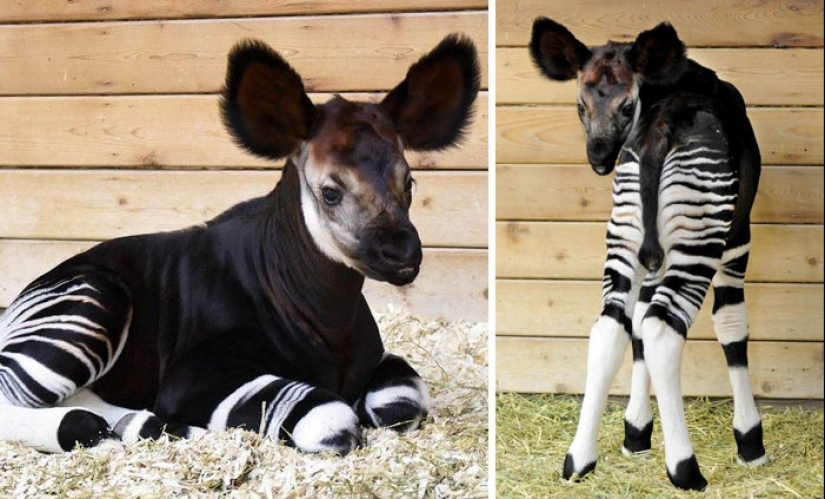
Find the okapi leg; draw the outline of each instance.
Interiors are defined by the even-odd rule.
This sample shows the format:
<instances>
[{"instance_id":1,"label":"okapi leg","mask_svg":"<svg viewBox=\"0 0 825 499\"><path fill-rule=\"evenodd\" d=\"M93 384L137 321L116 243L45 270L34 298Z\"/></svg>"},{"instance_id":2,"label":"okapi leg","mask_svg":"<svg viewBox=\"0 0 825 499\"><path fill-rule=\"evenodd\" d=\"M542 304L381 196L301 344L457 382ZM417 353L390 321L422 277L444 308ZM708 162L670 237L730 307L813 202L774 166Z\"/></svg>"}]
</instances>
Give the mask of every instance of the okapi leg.
<instances>
[{"instance_id":1,"label":"okapi leg","mask_svg":"<svg viewBox=\"0 0 825 499\"><path fill-rule=\"evenodd\" d=\"M724 350L733 391L734 405L733 429L738 451L738 459L740 463L754 466L764 464L767 460L764 446L761 420L754 401L748 366L747 350L748 334L747 312L744 297L744 276L747 265L750 244L746 243L725 252L722 259L722 266L713 279L714 295L713 322L716 335Z\"/></svg>"},{"instance_id":2,"label":"okapi leg","mask_svg":"<svg viewBox=\"0 0 825 499\"><path fill-rule=\"evenodd\" d=\"M641 324L660 279L658 274L651 274L646 278L639 295L639 299L634 309L632 324L632 342L633 360L631 380L630 396L625 413L625 435L622 449L622 453L628 456L650 450L653 427L653 416L650 399L650 376L645 361Z\"/></svg>"},{"instance_id":3,"label":"okapi leg","mask_svg":"<svg viewBox=\"0 0 825 499\"><path fill-rule=\"evenodd\" d=\"M695 319L715 271L715 266L693 265L689 274L682 268L673 264L669 253L667 267L662 283L657 289L642 323L642 335L646 362L657 398L664 438L665 458L668 476L675 486L683 489L702 490L708 485L700 471L689 436L685 419L681 385L681 369L682 357L687 331Z\"/></svg>"},{"instance_id":4,"label":"okapi leg","mask_svg":"<svg viewBox=\"0 0 825 499\"><path fill-rule=\"evenodd\" d=\"M107 372L115 362L125 344L131 319L131 307L128 295L120 284L106 272L91 272L62 279L41 279L24 290L0 319L0 440L13 440L46 452L59 452L69 450L77 444L90 446L111 435L106 421L93 412L78 407L54 407Z\"/></svg>"},{"instance_id":5,"label":"okapi leg","mask_svg":"<svg viewBox=\"0 0 825 499\"><path fill-rule=\"evenodd\" d=\"M592 328L590 334L588 348L586 383L581 412L575 437L566 456L563 471L563 478L582 477L595 468L597 457L597 440L600 423L605 409L610 387L622 361L631 336L631 323L630 312L634 307L642 277L636 267L637 274L633 281L610 269L606 269L605 284L605 302L602 313Z\"/></svg>"},{"instance_id":6,"label":"okapi leg","mask_svg":"<svg viewBox=\"0 0 825 499\"><path fill-rule=\"evenodd\" d=\"M164 433L183 438L194 438L206 432L201 428L177 424L168 424L149 411L145 410L139 411L114 405L106 402L90 389L83 389L61 403L60 407L75 407L85 409L94 413L103 418L112 430L113 435L119 438L125 443L133 443L140 439L157 439Z\"/></svg>"},{"instance_id":7,"label":"okapi leg","mask_svg":"<svg viewBox=\"0 0 825 499\"><path fill-rule=\"evenodd\" d=\"M384 354L363 395L356 403L356 410L362 425L374 427L388 427L400 432L415 430L426 418L430 407L428 390L415 370L403 358L390 354Z\"/></svg>"},{"instance_id":8,"label":"okapi leg","mask_svg":"<svg viewBox=\"0 0 825 499\"><path fill-rule=\"evenodd\" d=\"M222 335L194 348L170 367L160 387L154 411L161 420L200 427L215 431L236 427L259 432L272 439L281 440L305 452L332 452L344 455L355 449L361 443L361 429L355 412L342 397L329 390L291 379L271 374L273 360L278 355L247 339L244 332L235 332Z\"/></svg>"}]
</instances>

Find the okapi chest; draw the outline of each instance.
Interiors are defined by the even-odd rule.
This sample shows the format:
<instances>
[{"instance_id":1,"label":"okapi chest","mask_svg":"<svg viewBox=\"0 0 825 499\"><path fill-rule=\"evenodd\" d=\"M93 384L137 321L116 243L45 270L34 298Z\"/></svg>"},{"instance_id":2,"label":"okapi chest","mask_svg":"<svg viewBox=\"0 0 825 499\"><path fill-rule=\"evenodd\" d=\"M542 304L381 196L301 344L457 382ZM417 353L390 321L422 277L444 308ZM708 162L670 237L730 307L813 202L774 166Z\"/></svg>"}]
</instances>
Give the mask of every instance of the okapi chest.
<instances>
[{"instance_id":1,"label":"okapi chest","mask_svg":"<svg viewBox=\"0 0 825 499\"><path fill-rule=\"evenodd\" d=\"M279 183L267 196L241 203L203 225L174 232L127 237L104 242L60 264L27 287L0 319L0 439L19 440L45 451L66 450L78 442L89 445L113 434L126 440L168 432L186 436L208 429L238 426L262 431L307 451L349 452L360 440L360 425L415 428L428 413L428 395L420 377L404 360L384 352L379 331L361 291L366 277L402 286L417 278L422 260L421 239L409 218L413 181L403 150L434 150L456 145L468 123L479 86L479 66L472 42L453 34L410 67L406 78L379 103L355 102L337 96L317 106L307 96L300 77L281 56L259 41L245 41L231 50L221 106L224 123L238 144L252 153L270 159L288 158ZM35 429L23 422L34 416L44 423Z\"/></svg>"}]
</instances>

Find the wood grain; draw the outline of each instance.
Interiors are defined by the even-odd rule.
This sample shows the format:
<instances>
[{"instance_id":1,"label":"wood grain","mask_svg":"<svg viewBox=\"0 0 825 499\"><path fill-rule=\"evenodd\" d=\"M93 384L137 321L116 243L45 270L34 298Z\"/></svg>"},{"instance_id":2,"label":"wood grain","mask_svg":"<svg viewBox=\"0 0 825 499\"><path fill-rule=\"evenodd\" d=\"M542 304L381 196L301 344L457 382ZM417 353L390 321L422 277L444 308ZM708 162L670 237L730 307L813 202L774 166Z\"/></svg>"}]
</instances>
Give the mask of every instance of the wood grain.
<instances>
[{"instance_id":1,"label":"wood grain","mask_svg":"<svg viewBox=\"0 0 825 499\"><path fill-rule=\"evenodd\" d=\"M574 106L536 106L497 106L496 117L497 163L586 163L584 136ZM754 128L760 148L763 164L821 165L825 160L823 153L823 108L751 108L748 113Z\"/></svg>"},{"instance_id":2,"label":"wood grain","mask_svg":"<svg viewBox=\"0 0 825 499\"><path fill-rule=\"evenodd\" d=\"M822 49L792 49L713 48L688 50L688 56L716 72L720 78L733 84L739 89L748 105L788 106L793 105L823 105L823 59L825 55ZM575 104L575 81L560 83L551 81L541 76L531 61L526 47L500 48L496 51L496 104Z\"/></svg>"},{"instance_id":3,"label":"wood grain","mask_svg":"<svg viewBox=\"0 0 825 499\"><path fill-rule=\"evenodd\" d=\"M25 24L0 28L0 47L13 56L5 58L3 64L4 77L0 81L0 94L23 95L37 94L212 93L219 91L224 82L228 51L240 40L250 38L260 39L276 49L302 75L309 92L388 91L402 81L408 68L450 33L463 32L476 42L482 68L484 89L487 84L487 41L488 23L486 10L465 12L413 13L360 16L304 16L251 19L47 24Z\"/></svg>"},{"instance_id":4,"label":"wood grain","mask_svg":"<svg viewBox=\"0 0 825 499\"><path fill-rule=\"evenodd\" d=\"M482 249L453 249L425 248L421 273L413 284L402 288L396 288L386 283L368 282L365 293L375 311L384 310L390 303L413 313L434 317L449 317L452 321L461 319L478 322L487 320L487 251ZM3 269L3 277L0 281L0 308L7 307L14 298L29 282L67 258L96 244L91 241L53 241L0 239L0 259Z\"/></svg>"},{"instance_id":5,"label":"wood grain","mask_svg":"<svg viewBox=\"0 0 825 499\"><path fill-rule=\"evenodd\" d=\"M279 172L259 171L177 171L171 172L149 171L49 171L0 170L0 199L4 199L4 207L0 212L0 237L27 239L81 239L100 240L140 233L174 230L206 221L238 202L268 193L278 181ZM429 246L487 247L487 172L428 172L415 173L417 185L410 217L418 227L423 243Z\"/></svg>"},{"instance_id":6,"label":"wood grain","mask_svg":"<svg viewBox=\"0 0 825 499\"><path fill-rule=\"evenodd\" d=\"M588 338L591 327L600 312L602 292L600 281L557 281L497 279L496 284L496 335L503 336L571 337ZM822 304L824 297L823 284L755 283L748 282L745 289L748 312L750 339L754 341L823 341L825 334L822 325L825 321ZM711 318L713 293L711 289L694 324L687 335L691 339L715 340Z\"/></svg>"},{"instance_id":7,"label":"wood grain","mask_svg":"<svg viewBox=\"0 0 825 499\"><path fill-rule=\"evenodd\" d=\"M502 278L601 279L605 254L604 240L606 229L606 223L589 222L497 222L496 227L496 275ZM823 225L757 225L752 225L752 245L747 274L747 282L823 282L823 243Z\"/></svg>"},{"instance_id":8,"label":"wood grain","mask_svg":"<svg viewBox=\"0 0 825 499\"><path fill-rule=\"evenodd\" d=\"M806 47L819 47L823 46L822 11L822 0L802 0L791 3L750 0L735 2L720 2L713 0L697 0L689 2L674 0L644 3L644 8L633 2L605 2L601 0L582 0L574 3L554 4L541 0L503 0L496 3L496 45L501 46L524 46L528 43L534 19L539 16L549 17L564 25L587 46L604 44L608 40L631 43L641 31L650 29L660 22L667 20L675 27L684 43L689 46L717 47L726 46Z\"/></svg>"},{"instance_id":9,"label":"wood grain","mask_svg":"<svg viewBox=\"0 0 825 499\"><path fill-rule=\"evenodd\" d=\"M243 151L232 142L221 124L218 107L218 97L211 95L189 95L183 96L41 97L14 97L0 98L0 115L7 118L0 123L0 166L19 167L67 167L78 166L88 168L137 167L151 169L176 168L270 168L283 164L256 158ZM440 152L408 153L408 161L413 168L463 168L487 169L487 92L482 92L475 105L475 117L461 146ZM353 94L351 99L373 101L373 95ZM330 94L312 94L316 102L325 102Z\"/></svg>"},{"instance_id":10,"label":"wood grain","mask_svg":"<svg viewBox=\"0 0 825 499\"><path fill-rule=\"evenodd\" d=\"M588 165L523 165L508 164L496 166L496 219L501 220L573 220L606 221L609 217L612 206L612 176L602 177L595 174ZM790 167L762 166L760 185L751 219L754 223L792 223L796 224L823 223L825 202L823 167Z\"/></svg>"},{"instance_id":11,"label":"wood grain","mask_svg":"<svg viewBox=\"0 0 825 499\"><path fill-rule=\"evenodd\" d=\"M59 22L83 20L202 18L223 17L245 17L275 15L349 13L429 11L473 9L487 9L486 0L451 0L447 2L440 0L360 0L356 2L348 0L326 0L319 2L308 2L304 0L267 0L251 2L237 1L205 2L201 0L144 0L137 2L133 0L88 0L61 2L50 0L28 0L0 3L0 22L54 21Z\"/></svg>"},{"instance_id":12,"label":"wood grain","mask_svg":"<svg viewBox=\"0 0 825 499\"><path fill-rule=\"evenodd\" d=\"M549 393L583 393L586 371L587 339L496 337L496 375L498 390L505 391ZM767 398L823 399L823 342L751 342L749 346L749 368L755 396ZM684 396L732 397L723 351L715 341L688 341L685 347L681 371L682 387ZM629 395L631 356L629 347L622 365L611 388L611 395Z\"/></svg>"}]
</instances>

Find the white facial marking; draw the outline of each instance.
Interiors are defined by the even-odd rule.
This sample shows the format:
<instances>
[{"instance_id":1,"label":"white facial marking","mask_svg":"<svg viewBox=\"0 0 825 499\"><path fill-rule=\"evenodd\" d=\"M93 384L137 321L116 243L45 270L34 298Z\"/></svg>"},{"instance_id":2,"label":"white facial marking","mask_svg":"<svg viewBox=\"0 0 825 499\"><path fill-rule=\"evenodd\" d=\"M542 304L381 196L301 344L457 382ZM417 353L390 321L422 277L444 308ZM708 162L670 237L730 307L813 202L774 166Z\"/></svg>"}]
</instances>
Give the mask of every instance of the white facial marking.
<instances>
[{"instance_id":1,"label":"white facial marking","mask_svg":"<svg viewBox=\"0 0 825 499\"><path fill-rule=\"evenodd\" d=\"M342 263L351 268L356 268L353 262L340 250L328 228L322 221L317 199L311 186L317 182L311 173L317 173L321 169L311 163L312 159L306 142L292 159L297 166L301 182L301 207L305 223L310 234L316 245L322 253L335 262Z\"/></svg>"}]
</instances>

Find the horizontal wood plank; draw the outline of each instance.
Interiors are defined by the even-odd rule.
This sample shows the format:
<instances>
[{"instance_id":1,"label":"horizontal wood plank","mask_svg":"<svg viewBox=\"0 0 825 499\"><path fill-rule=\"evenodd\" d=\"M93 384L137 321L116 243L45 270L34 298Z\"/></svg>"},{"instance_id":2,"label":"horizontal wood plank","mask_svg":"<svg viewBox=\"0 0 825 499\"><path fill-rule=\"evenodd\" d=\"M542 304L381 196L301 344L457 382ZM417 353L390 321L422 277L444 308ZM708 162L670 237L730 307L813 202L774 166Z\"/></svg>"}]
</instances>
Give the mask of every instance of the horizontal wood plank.
<instances>
[{"instance_id":1,"label":"horizontal wood plank","mask_svg":"<svg viewBox=\"0 0 825 499\"><path fill-rule=\"evenodd\" d=\"M612 206L612 176L600 177L587 165L511 165L497 165L496 172L496 219L501 220L513 219L518 220L580 220L603 221L608 220ZM823 185L825 170L821 167L788 167L762 166L759 190L752 213L752 221L758 223L822 223L825 210L825 193Z\"/></svg>"},{"instance_id":2,"label":"horizontal wood plank","mask_svg":"<svg viewBox=\"0 0 825 499\"><path fill-rule=\"evenodd\" d=\"M360 0L356 2L348 0L326 0L319 2L308 2L304 0L271 0L250 2L236 1L205 2L201 0L88 0L79 1L28 0L15 2L0 2L0 22L18 22L51 21L60 22L90 20L206 18L217 17L244 17L278 15L350 13L429 11L471 9L487 9L487 0Z\"/></svg>"},{"instance_id":3,"label":"horizontal wood plank","mask_svg":"<svg viewBox=\"0 0 825 499\"><path fill-rule=\"evenodd\" d=\"M496 337L496 376L499 391L550 393L582 393L585 385L587 349L587 339L565 339ZM823 342L784 343L780 342L751 342L749 346L749 370L755 396L767 398L823 399ZM723 351L715 341L688 341L685 348L681 370L683 395L691 396L732 397ZM631 355L629 347L611 389L613 395L629 395Z\"/></svg>"},{"instance_id":4,"label":"horizontal wood plank","mask_svg":"<svg viewBox=\"0 0 825 499\"><path fill-rule=\"evenodd\" d=\"M539 16L549 17L564 25L580 40L588 46L604 44L608 40L631 43L641 31L650 29L660 22L667 20L676 28L682 41L689 46L757 46L780 47L807 46L821 47L823 43L822 16L822 0L801 0L790 4L752 0L733 2L719 2L715 0L648 2L641 9L639 4L631 2L612 2L607 4L602 0L583 0L573 3L555 4L540 0L502 0L496 2L496 44L500 46L524 46L528 43L534 19Z\"/></svg>"},{"instance_id":5,"label":"horizontal wood plank","mask_svg":"<svg viewBox=\"0 0 825 499\"><path fill-rule=\"evenodd\" d=\"M502 278L593 279L601 279L605 254L605 242L606 224L597 222L497 222L496 227L496 275ZM819 225L757 225L752 225L752 245L746 279L750 282L823 282L823 243L823 227Z\"/></svg>"},{"instance_id":6,"label":"horizontal wood plank","mask_svg":"<svg viewBox=\"0 0 825 499\"><path fill-rule=\"evenodd\" d=\"M221 122L217 95L189 95L185 96L148 96L0 98L0 115L7 117L0 122L0 166L21 167L71 167L76 166L100 168L124 167L161 168L270 168L283 164L257 158L243 151L231 141ZM407 153L408 161L413 168L463 168L486 169L488 156L487 149L487 92L482 92L475 105L475 117L461 146L439 152ZM351 99L374 101L375 95L354 94ZM326 102L330 94L312 94L316 102Z\"/></svg>"},{"instance_id":7,"label":"horizontal wood plank","mask_svg":"<svg viewBox=\"0 0 825 499\"><path fill-rule=\"evenodd\" d=\"M238 202L268 193L278 181L279 173L268 171L171 171L74 171L0 170L0 199L4 199L0 217L0 237L28 239L81 239L100 240L140 233L173 230L206 221ZM416 172L417 185L414 197L411 216L426 246L487 247L487 172Z\"/></svg>"},{"instance_id":8,"label":"horizontal wood plank","mask_svg":"<svg viewBox=\"0 0 825 499\"><path fill-rule=\"evenodd\" d=\"M487 267L487 251L483 249L451 249L425 248L421 273L414 283L406 287L396 288L386 283L368 282L365 293L375 310L382 310L391 304L417 314L454 320L467 320L477 322L487 321ZM17 294L35 278L69 257L90 247L95 243L90 241L54 241L8 240L0 239L0 273L3 277L0 281L0 308L7 307Z\"/></svg>"},{"instance_id":9,"label":"horizontal wood plank","mask_svg":"<svg viewBox=\"0 0 825 499\"><path fill-rule=\"evenodd\" d=\"M496 142L498 163L587 163L584 136L574 106L543 106L498 106L496 112ZM823 152L823 108L753 108L748 111L760 148L763 164L821 165L825 160Z\"/></svg>"},{"instance_id":10,"label":"horizontal wood plank","mask_svg":"<svg viewBox=\"0 0 825 499\"><path fill-rule=\"evenodd\" d=\"M799 105L823 105L823 57L823 49L739 49L690 49L687 56L714 70L720 78L736 86L749 106L760 105L778 106ZM563 83L552 82L540 75L531 61L526 47L512 48L499 48L496 53L496 104L574 104L576 99L575 80Z\"/></svg>"},{"instance_id":11,"label":"horizontal wood plank","mask_svg":"<svg viewBox=\"0 0 825 499\"><path fill-rule=\"evenodd\" d=\"M314 92L367 91L390 90L403 80L408 68L449 33L461 32L473 39L479 52L484 89L487 85L487 44L488 20L486 11L414 13L359 16L306 16L247 19L47 24L26 24L3 27L0 31L0 45L5 53L15 55L3 59L4 76L0 81L0 94L81 94L202 93L219 91L224 82L228 51L240 40L250 38L260 39L279 51L304 79L307 89Z\"/></svg>"},{"instance_id":12,"label":"horizontal wood plank","mask_svg":"<svg viewBox=\"0 0 825 499\"><path fill-rule=\"evenodd\" d=\"M588 337L593 323L600 312L602 287L600 281L557 281L498 279L496 283L496 334L500 336ZM750 339L754 341L824 341L823 284L747 283L745 289L748 312ZM716 340L711 319L713 293L711 289L694 324L687 335L691 339Z\"/></svg>"}]
</instances>

